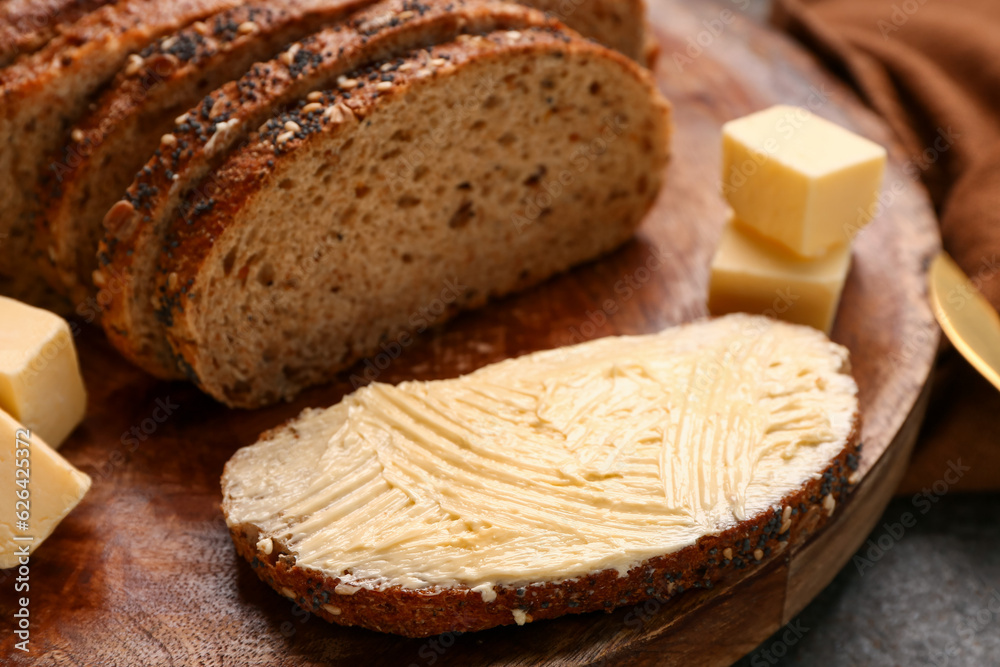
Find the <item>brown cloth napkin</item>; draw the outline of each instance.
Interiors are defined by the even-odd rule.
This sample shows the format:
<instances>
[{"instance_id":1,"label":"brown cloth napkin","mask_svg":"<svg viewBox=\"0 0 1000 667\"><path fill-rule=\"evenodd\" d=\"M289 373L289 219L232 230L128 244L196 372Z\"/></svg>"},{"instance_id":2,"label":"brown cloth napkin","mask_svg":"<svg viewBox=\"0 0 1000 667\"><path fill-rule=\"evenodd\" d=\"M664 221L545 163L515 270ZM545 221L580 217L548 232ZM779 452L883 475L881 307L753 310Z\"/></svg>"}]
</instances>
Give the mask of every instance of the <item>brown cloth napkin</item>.
<instances>
[{"instance_id":1,"label":"brown cloth napkin","mask_svg":"<svg viewBox=\"0 0 1000 667\"><path fill-rule=\"evenodd\" d=\"M849 80L894 130L910 158L909 174L924 181L939 213L944 245L995 307L1000 308L1000 0L774 0L772 22L812 48L837 72ZM935 483L958 458L967 470L956 487L963 490L1000 489L1000 395L950 348L938 363L928 416L914 460L900 491L912 494Z\"/></svg>"}]
</instances>

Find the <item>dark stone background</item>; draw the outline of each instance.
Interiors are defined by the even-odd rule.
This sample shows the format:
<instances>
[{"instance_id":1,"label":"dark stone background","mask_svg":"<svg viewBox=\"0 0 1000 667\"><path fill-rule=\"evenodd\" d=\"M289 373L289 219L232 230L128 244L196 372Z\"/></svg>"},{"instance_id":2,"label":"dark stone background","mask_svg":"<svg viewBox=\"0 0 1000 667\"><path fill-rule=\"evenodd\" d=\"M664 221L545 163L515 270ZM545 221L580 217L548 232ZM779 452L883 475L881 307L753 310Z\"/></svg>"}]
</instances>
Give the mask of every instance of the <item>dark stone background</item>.
<instances>
[{"instance_id":1,"label":"dark stone background","mask_svg":"<svg viewBox=\"0 0 1000 667\"><path fill-rule=\"evenodd\" d=\"M912 498L897 498L892 502L866 544L834 580L793 622L760 645L756 651L737 663L740 667L789 666L909 666L988 667L1000 665L1000 495L963 495L958 492L942 496L923 513L929 500L915 505ZM912 516L911 527L900 530L905 512Z\"/></svg>"}]
</instances>

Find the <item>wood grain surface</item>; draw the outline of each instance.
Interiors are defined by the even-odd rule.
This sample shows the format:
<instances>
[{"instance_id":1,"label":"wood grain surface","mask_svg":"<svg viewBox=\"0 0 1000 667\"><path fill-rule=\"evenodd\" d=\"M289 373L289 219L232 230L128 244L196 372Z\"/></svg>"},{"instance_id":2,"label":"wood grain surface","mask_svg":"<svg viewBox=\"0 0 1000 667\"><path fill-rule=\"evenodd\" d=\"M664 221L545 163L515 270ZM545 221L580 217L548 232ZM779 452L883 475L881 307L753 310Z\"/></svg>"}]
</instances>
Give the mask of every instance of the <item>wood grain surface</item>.
<instances>
[{"instance_id":1,"label":"wood grain surface","mask_svg":"<svg viewBox=\"0 0 1000 667\"><path fill-rule=\"evenodd\" d=\"M15 652L9 631L0 640L0 657L14 665L497 665L725 665L747 653L801 609L847 561L878 519L905 466L926 402L926 386L939 336L924 295L924 267L940 245L932 212L923 190L902 173L906 159L885 128L809 56L785 39L736 16L731 4L687 0L652 0L652 19L661 48L657 79L674 104L677 132L668 186L638 237L613 255L423 335L376 375L381 382L452 377L505 358L599 336L643 333L704 316L708 264L727 212L719 194L720 126L725 121L778 102L802 104L891 148L883 212L860 237L833 338L851 348L863 411L864 479L826 532L711 591L691 591L676 600L467 635L411 640L334 626L310 616L260 582L232 548L219 508L221 468L234 451L305 407L330 405L351 389L348 373L333 385L313 390L293 404L255 412L225 410L187 385L156 383L118 358L95 329L85 326L78 340L90 397L90 415L61 451L95 479L89 496L30 560L31 654ZM0 613L8 624L15 607L14 573L0 573ZM629 291L615 289L620 280L633 286Z\"/></svg>"}]
</instances>

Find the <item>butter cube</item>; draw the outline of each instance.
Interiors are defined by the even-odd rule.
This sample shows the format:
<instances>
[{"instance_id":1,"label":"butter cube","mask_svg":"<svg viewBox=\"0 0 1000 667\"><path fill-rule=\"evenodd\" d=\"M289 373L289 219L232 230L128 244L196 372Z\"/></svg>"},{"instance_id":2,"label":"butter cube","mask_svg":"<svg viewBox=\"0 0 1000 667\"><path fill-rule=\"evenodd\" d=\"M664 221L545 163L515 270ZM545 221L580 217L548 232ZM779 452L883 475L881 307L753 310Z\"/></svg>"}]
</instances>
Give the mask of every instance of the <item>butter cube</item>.
<instances>
[{"instance_id":1,"label":"butter cube","mask_svg":"<svg viewBox=\"0 0 1000 667\"><path fill-rule=\"evenodd\" d=\"M0 297L0 407L52 446L58 448L83 418L86 410L86 394L70 329L66 321L48 311L32 307L12 299Z\"/></svg>"},{"instance_id":2,"label":"butter cube","mask_svg":"<svg viewBox=\"0 0 1000 667\"><path fill-rule=\"evenodd\" d=\"M0 505L0 568L9 568L20 564L25 551L30 554L48 537L67 514L75 508L91 486L91 477L75 468L46 443L40 436L27 430L7 413L0 411L0 498L4 499Z\"/></svg>"},{"instance_id":3,"label":"butter cube","mask_svg":"<svg viewBox=\"0 0 1000 667\"><path fill-rule=\"evenodd\" d=\"M835 246L848 244L871 219L885 170L886 152L883 147L798 107L777 106L725 124L723 128L723 193L739 219L765 236L806 257L819 257Z\"/></svg>"},{"instance_id":4,"label":"butter cube","mask_svg":"<svg viewBox=\"0 0 1000 667\"><path fill-rule=\"evenodd\" d=\"M737 312L761 314L794 323L808 325L828 333L832 326L850 264L851 254L849 246L839 246L823 257L815 259L802 258L767 240L741 225L739 221L732 221L726 227L712 262L708 306L713 316Z\"/></svg>"}]
</instances>

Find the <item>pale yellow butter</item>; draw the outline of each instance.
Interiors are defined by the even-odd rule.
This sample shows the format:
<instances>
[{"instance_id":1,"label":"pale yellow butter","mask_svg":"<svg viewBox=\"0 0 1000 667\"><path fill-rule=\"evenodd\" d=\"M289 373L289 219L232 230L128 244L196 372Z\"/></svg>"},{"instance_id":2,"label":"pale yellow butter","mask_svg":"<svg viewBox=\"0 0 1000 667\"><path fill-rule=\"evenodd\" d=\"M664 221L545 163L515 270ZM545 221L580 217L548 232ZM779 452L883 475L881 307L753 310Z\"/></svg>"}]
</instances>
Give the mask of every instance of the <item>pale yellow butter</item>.
<instances>
[{"instance_id":1,"label":"pale yellow butter","mask_svg":"<svg viewBox=\"0 0 1000 667\"><path fill-rule=\"evenodd\" d=\"M850 246L839 246L817 260L802 258L746 229L737 221L731 221L726 227L712 262L708 304L711 314L718 315L739 312L766 315L794 323L808 325L828 333L834 320L851 260Z\"/></svg>"},{"instance_id":2,"label":"pale yellow butter","mask_svg":"<svg viewBox=\"0 0 1000 667\"><path fill-rule=\"evenodd\" d=\"M69 512L75 508L91 486L91 479L84 473L76 469L53 449L38 435L31 432L5 412L0 411L0 516L0 569L26 564L26 555L34 552Z\"/></svg>"},{"instance_id":3,"label":"pale yellow butter","mask_svg":"<svg viewBox=\"0 0 1000 667\"><path fill-rule=\"evenodd\" d=\"M12 299L0 297L0 407L57 449L83 418L86 410L86 394L72 335L66 321L50 312L32 307Z\"/></svg>"},{"instance_id":4,"label":"pale yellow butter","mask_svg":"<svg viewBox=\"0 0 1000 667\"><path fill-rule=\"evenodd\" d=\"M765 236L806 257L822 256L833 247L848 244L869 221L880 189L885 168L886 152L883 147L798 107L776 106L724 124L723 130L723 193L739 219Z\"/></svg>"}]
</instances>

